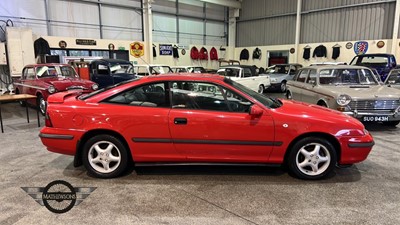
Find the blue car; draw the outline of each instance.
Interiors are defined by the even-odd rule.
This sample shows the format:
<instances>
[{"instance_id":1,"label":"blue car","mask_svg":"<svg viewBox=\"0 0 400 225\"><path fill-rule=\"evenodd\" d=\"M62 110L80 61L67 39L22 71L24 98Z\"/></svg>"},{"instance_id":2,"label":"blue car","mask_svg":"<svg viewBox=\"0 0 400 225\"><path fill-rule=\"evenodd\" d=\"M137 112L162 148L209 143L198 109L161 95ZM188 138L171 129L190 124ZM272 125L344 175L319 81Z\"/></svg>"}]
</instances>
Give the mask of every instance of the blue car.
<instances>
[{"instance_id":1,"label":"blue car","mask_svg":"<svg viewBox=\"0 0 400 225\"><path fill-rule=\"evenodd\" d=\"M372 69L376 69L376 70L381 77L381 81L385 81L387 76L392 69L397 68L398 68L396 61L395 56L391 54L365 54L361 55L358 55L354 57L350 63L350 65L356 65L368 67Z\"/></svg>"},{"instance_id":2,"label":"blue car","mask_svg":"<svg viewBox=\"0 0 400 225\"><path fill-rule=\"evenodd\" d=\"M98 84L100 88L102 88L119 83L123 81L134 79L136 77L133 72L133 65L129 61L116 59L98 59L100 60L95 60L90 63L90 79Z\"/></svg>"}]
</instances>

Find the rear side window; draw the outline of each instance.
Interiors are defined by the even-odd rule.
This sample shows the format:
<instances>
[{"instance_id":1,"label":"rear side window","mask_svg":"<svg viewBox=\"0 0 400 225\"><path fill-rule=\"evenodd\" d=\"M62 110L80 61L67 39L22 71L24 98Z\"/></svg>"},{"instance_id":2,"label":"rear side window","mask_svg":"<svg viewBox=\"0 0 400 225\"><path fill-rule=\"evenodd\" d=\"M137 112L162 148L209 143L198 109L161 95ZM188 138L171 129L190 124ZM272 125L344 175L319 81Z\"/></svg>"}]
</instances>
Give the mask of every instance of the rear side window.
<instances>
[{"instance_id":1,"label":"rear side window","mask_svg":"<svg viewBox=\"0 0 400 225\"><path fill-rule=\"evenodd\" d=\"M308 75L309 70L301 70L297 76L297 78L295 80L299 82L305 82Z\"/></svg>"},{"instance_id":2,"label":"rear side window","mask_svg":"<svg viewBox=\"0 0 400 225\"><path fill-rule=\"evenodd\" d=\"M111 97L102 102L110 103L128 105L135 106L158 107L169 107L168 95L166 95L166 87L165 83L151 83L153 84L148 84L137 87L123 92Z\"/></svg>"}]
</instances>

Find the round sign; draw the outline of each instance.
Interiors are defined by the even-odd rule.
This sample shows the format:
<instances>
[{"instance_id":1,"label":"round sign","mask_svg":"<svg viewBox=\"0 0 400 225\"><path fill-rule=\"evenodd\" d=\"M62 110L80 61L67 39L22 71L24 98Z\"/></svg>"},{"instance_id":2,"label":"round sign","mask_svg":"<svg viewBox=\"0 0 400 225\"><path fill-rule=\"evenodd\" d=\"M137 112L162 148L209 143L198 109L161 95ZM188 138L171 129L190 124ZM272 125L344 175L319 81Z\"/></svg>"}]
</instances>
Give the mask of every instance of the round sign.
<instances>
[{"instance_id":1,"label":"round sign","mask_svg":"<svg viewBox=\"0 0 400 225\"><path fill-rule=\"evenodd\" d=\"M108 49L111 51L115 49L115 48L114 44L110 43L108 46Z\"/></svg>"},{"instance_id":2,"label":"round sign","mask_svg":"<svg viewBox=\"0 0 400 225\"><path fill-rule=\"evenodd\" d=\"M345 43L347 44L345 45L347 49L351 49L353 46L354 45L350 42L347 42L349 43Z\"/></svg>"},{"instance_id":3,"label":"round sign","mask_svg":"<svg viewBox=\"0 0 400 225\"><path fill-rule=\"evenodd\" d=\"M378 41L376 45L377 45L378 48L381 48L385 46L385 42L383 41Z\"/></svg>"},{"instance_id":4,"label":"round sign","mask_svg":"<svg viewBox=\"0 0 400 225\"><path fill-rule=\"evenodd\" d=\"M292 54L296 53L295 52L295 48L292 48L288 51Z\"/></svg>"},{"instance_id":5,"label":"round sign","mask_svg":"<svg viewBox=\"0 0 400 225\"><path fill-rule=\"evenodd\" d=\"M63 40L62 40L60 41L59 42L59 47L63 49L67 47L67 43Z\"/></svg>"},{"instance_id":6,"label":"round sign","mask_svg":"<svg viewBox=\"0 0 400 225\"><path fill-rule=\"evenodd\" d=\"M65 181L61 180L57 180L48 184L44 189L42 195L42 199L45 207L52 212L57 213L64 213L69 211L75 205L76 201L76 194L75 190L71 184Z\"/></svg>"},{"instance_id":7,"label":"round sign","mask_svg":"<svg viewBox=\"0 0 400 225\"><path fill-rule=\"evenodd\" d=\"M186 54L186 50L184 49L182 49L181 52L182 55L185 55Z\"/></svg>"}]
</instances>

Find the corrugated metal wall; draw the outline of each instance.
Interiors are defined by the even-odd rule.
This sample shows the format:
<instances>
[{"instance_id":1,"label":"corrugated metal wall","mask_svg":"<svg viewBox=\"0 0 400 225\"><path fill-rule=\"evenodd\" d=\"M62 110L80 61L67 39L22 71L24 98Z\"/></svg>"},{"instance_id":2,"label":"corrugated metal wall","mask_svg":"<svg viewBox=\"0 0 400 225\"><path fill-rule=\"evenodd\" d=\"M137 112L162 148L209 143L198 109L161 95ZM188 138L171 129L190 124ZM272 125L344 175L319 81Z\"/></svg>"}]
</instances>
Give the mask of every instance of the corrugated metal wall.
<instances>
[{"instance_id":1,"label":"corrugated metal wall","mask_svg":"<svg viewBox=\"0 0 400 225\"><path fill-rule=\"evenodd\" d=\"M302 0L302 13L300 43L329 42L355 40L388 39L392 38L392 34L395 6L395 0L317 0ZM296 8L297 4L297 0L243 0L242 7L237 23L236 45L239 47L259 45L273 45L294 44L295 38Z\"/></svg>"}]
</instances>

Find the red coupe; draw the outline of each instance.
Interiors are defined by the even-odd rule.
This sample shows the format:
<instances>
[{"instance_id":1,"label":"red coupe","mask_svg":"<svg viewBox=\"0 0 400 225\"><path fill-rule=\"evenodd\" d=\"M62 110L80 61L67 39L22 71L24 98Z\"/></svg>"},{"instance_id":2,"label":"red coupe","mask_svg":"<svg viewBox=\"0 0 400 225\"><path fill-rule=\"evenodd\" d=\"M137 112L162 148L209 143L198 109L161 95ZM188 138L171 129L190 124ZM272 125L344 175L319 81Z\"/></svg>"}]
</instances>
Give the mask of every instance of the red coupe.
<instances>
[{"instance_id":1,"label":"red coupe","mask_svg":"<svg viewBox=\"0 0 400 225\"><path fill-rule=\"evenodd\" d=\"M98 89L98 85L91 81L81 79L77 74L74 68L67 64L36 64L25 66L22 73L22 77L14 83L16 87L16 94L29 94L37 96L37 100L28 101L30 104L37 105L44 116L46 109L46 101L49 95L58 92L74 89L81 89L85 91L90 92Z\"/></svg>"},{"instance_id":2,"label":"red coupe","mask_svg":"<svg viewBox=\"0 0 400 225\"><path fill-rule=\"evenodd\" d=\"M118 177L132 161L137 165L166 164L285 164L294 175L303 179L318 179L326 176L337 165L347 165L360 162L366 159L374 144L373 138L359 121L339 112L318 106L289 100L273 99L257 93L229 79L216 75L199 74L201 75L166 75L150 76L125 82L87 94L71 93L57 93L48 98L49 103L46 118L46 125L40 132L41 141L50 151L74 156L74 166L83 164L91 175L102 178Z\"/></svg>"}]
</instances>

